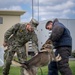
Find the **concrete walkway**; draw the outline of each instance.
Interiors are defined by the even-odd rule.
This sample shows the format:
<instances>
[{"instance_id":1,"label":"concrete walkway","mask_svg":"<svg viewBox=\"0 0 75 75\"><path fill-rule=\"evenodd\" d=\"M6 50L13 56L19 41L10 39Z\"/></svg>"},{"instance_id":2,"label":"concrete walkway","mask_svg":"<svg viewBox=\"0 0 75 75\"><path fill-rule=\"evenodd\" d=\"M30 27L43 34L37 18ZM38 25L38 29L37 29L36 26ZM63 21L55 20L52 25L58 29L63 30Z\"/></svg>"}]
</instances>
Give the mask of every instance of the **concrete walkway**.
<instances>
[{"instance_id":1,"label":"concrete walkway","mask_svg":"<svg viewBox=\"0 0 75 75\"><path fill-rule=\"evenodd\" d=\"M69 60L75 61L75 58L69 58Z\"/></svg>"}]
</instances>

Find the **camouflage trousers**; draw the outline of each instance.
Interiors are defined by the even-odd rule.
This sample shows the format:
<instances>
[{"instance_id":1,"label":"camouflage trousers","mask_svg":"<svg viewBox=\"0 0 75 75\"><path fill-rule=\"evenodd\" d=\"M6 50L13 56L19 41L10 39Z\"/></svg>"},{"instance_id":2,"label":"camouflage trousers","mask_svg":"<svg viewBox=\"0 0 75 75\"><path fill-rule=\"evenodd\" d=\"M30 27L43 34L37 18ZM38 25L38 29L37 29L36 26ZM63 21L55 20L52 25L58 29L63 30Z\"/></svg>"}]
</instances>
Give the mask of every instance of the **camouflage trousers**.
<instances>
[{"instance_id":1,"label":"camouflage trousers","mask_svg":"<svg viewBox=\"0 0 75 75\"><path fill-rule=\"evenodd\" d=\"M58 70L61 74L62 75L72 75L71 68L70 70L69 63L69 57L71 54L71 47L59 47L58 49L57 47L56 54L60 54L60 55L62 58L62 60L58 62L54 62L56 61L50 63L48 67L49 71L48 75L58 75Z\"/></svg>"},{"instance_id":2,"label":"camouflage trousers","mask_svg":"<svg viewBox=\"0 0 75 75\"><path fill-rule=\"evenodd\" d=\"M15 53L17 53L17 57L19 61L19 62L24 63L22 62L26 61L27 57L26 54L26 50L25 46L19 47L17 47L9 46L9 50L7 52L5 63L3 69L3 75L8 75L9 73L11 62ZM24 75L23 72L24 71L22 67L21 68L21 75Z\"/></svg>"}]
</instances>

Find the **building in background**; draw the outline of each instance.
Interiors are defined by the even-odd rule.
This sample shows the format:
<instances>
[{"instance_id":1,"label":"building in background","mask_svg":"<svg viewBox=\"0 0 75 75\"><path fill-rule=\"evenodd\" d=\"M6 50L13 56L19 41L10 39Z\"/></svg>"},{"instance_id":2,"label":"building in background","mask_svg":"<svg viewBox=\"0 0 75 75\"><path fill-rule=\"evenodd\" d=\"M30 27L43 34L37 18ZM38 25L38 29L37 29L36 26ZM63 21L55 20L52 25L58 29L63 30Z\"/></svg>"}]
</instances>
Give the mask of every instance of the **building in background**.
<instances>
[{"instance_id":1,"label":"building in background","mask_svg":"<svg viewBox=\"0 0 75 75\"><path fill-rule=\"evenodd\" d=\"M4 40L4 34L11 26L15 25L15 24L20 22L20 19L21 15L22 15L26 12L24 11L15 11L11 10L13 11L9 10L0 10L0 66L3 66L4 64L4 48L2 47Z\"/></svg>"}]
</instances>

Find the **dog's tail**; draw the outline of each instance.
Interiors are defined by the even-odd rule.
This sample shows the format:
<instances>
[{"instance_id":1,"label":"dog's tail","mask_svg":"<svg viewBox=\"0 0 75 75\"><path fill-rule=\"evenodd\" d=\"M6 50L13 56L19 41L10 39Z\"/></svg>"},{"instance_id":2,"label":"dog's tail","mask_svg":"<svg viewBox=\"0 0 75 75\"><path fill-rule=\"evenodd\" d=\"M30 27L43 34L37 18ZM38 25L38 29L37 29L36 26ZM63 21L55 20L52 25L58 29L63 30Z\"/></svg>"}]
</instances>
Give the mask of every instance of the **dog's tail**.
<instances>
[{"instance_id":1,"label":"dog's tail","mask_svg":"<svg viewBox=\"0 0 75 75\"><path fill-rule=\"evenodd\" d=\"M15 60L12 60L12 65L25 68L25 69L29 68L29 66L27 62L26 61L23 63L20 62Z\"/></svg>"},{"instance_id":2,"label":"dog's tail","mask_svg":"<svg viewBox=\"0 0 75 75\"><path fill-rule=\"evenodd\" d=\"M22 64L15 60L12 60L12 65L21 67L22 65Z\"/></svg>"}]
</instances>

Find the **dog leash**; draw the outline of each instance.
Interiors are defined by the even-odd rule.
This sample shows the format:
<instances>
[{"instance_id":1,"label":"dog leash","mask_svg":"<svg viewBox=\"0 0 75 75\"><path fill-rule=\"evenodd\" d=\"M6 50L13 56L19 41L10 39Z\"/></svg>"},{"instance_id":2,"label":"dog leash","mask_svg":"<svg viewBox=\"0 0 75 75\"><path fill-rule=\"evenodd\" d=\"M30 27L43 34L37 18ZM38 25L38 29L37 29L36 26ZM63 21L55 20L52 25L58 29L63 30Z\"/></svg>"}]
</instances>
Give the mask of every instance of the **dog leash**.
<instances>
[{"instance_id":1,"label":"dog leash","mask_svg":"<svg viewBox=\"0 0 75 75\"><path fill-rule=\"evenodd\" d=\"M41 75L43 75L43 72L41 67L39 67L40 71L41 71Z\"/></svg>"}]
</instances>

